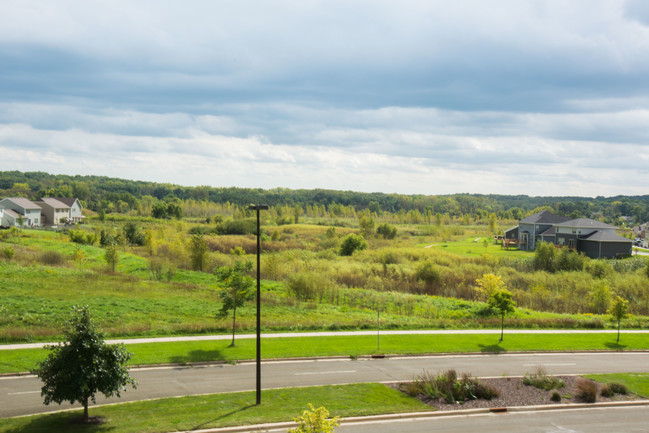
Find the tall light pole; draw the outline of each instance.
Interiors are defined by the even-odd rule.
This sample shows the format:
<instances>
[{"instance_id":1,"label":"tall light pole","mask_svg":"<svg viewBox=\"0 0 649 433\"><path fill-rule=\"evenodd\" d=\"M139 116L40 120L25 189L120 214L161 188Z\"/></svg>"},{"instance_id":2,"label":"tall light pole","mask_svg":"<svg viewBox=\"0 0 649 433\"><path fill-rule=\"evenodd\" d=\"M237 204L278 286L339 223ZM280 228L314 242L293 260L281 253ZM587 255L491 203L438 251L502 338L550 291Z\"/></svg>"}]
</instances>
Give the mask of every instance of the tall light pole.
<instances>
[{"instance_id":1,"label":"tall light pole","mask_svg":"<svg viewBox=\"0 0 649 433\"><path fill-rule=\"evenodd\" d=\"M260 245L260 210L268 210L270 206L261 204L251 204L249 207L250 210L256 210L257 226L257 281L256 304L257 315L256 320L256 390L256 404L261 405L261 336L260 332L261 324L261 316L260 309L261 305L260 298L261 300L260 291L260 254L261 250Z\"/></svg>"}]
</instances>

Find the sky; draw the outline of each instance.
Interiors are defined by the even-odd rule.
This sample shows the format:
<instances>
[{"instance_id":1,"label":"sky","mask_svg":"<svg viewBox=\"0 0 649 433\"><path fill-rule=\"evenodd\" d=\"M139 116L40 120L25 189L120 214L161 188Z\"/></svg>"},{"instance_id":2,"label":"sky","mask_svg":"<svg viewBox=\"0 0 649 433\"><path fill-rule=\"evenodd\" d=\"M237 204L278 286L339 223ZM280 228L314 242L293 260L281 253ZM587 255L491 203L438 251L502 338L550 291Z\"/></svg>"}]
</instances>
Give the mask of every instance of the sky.
<instances>
[{"instance_id":1,"label":"sky","mask_svg":"<svg viewBox=\"0 0 649 433\"><path fill-rule=\"evenodd\" d=\"M234 0L109 0L0 0L0 170L41 171L57 174L98 175L177 184L266 188L312 188L410 194L490 193L541 196L601 196L649 194L649 2L642 0L489 0L396 0Z\"/></svg>"}]
</instances>

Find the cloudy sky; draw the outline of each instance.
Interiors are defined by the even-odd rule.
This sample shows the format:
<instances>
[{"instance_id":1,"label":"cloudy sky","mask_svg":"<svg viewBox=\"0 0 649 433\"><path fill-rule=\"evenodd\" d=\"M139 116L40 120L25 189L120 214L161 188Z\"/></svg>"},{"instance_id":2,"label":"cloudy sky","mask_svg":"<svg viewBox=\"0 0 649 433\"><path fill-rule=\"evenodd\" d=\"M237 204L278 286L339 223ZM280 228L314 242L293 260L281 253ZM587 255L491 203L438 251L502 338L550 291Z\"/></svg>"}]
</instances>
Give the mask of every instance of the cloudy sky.
<instances>
[{"instance_id":1,"label":"cloudy sky","mask_svg":"<svg viewBox=\"0 0 649 433\"><path fill-rule=\"evenodd\" d=\"M319 188L413 194L484 193L587 196L649 194L649 2L642 0L489 1L407 0L234 0L123 0L0 0L0 170L42 171L67 174L93 174L190 185L258 187Z\"/></svg>"}]
</instances>

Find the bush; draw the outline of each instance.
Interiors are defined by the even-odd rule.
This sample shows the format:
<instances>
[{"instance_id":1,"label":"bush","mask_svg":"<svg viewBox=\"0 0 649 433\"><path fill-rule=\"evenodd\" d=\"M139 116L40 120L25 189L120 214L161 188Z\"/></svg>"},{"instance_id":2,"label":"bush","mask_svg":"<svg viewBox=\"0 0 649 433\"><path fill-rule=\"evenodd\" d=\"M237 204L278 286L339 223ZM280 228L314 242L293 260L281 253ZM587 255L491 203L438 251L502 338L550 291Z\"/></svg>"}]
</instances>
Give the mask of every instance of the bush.
<instances>
[{"instance_id":1,"label":"bush","mask_svg":"<svg viewBox=\"0 0 649 433\"><path fill-rule=\"evenodd\" d=\"M328 419L329 413L325 407L320 407L316 409L310 402L308 405L311 410L305 410L301 416L294 418L294 422L298 423L298 428L290 429L286 433L333 433L336 426L339 426L339 417Z\"/></svg>"},{"instance_id":2,"label":"bush","mask_svg":"<svg viewBox=\"0 0 649 433\"><path fill-rule=\"evenodd\" d=\"M553 391L551 397L550 396L551 401L556 402L560 402L561 400L561 396L559 392L555 391Z\"/></svg>"},{"instance_id":3,"label":"bush","mask_svg":"<svg viewBox=\"0 0 649 433\"><path fill-rule=\"evenodd\" d=\"M41 252L39 257L39 261L43 264L48 265L60 265L64 263L65 259L64 255L57 251L50 250Z\"/></svg>"},{"instance_id":4,"label":"bush","mask_svg":"<svg viewBox=\"0 0 649 433\"><path fill-rule=\"evenodd\" d=\"M231 220L219 223L216 227L218 234L242 235L249 234L256 234L257 230L256 219L243 219L241 220Z\"/></svg>"},{"instance_id":5,"label":"bush","mask_svg":"<svg viewBox=\"0 0 649 433\"><path fill-rule=\"evenodd\" d=\"M353 234L349 234L344 238L340 248L339 253L342 256L351 256L355 251L360 250L367 248L367 243L363 237L359 235Z\"/></svg>"},{"instance_id":6,"label":"bush","mask_svg":"<svg viewBox=\"0 0 649 433\"><path fill-rule=\"evenodd\" d=\"M596 402L597 394L597 383L591 380L580 377L577 379L576 386L576 392L575 397L579 400L588 403L592 403Z\"/></svg>"},{"instance_id":7,"label":"bush","mask_svg":"<svg viewBox=\"0 0 649 433\"><path fill-rule=\"evenodd\" d=\"M602 384L600 391L600 394L601 396L609 398L614 397L615 393L611 388L609 384Z\"/></svg>"},{"instance_id":8,"label":"bush","mask_svg":"<svg viewBox=\"0 0 649 433\"><path fill-rule=\"evenodd\" d=\"M70 230L69 232L70 240L76 243L88 245L92 245L96 243L97 239L95 233L88 232L84 230Z\"/></svg>"},{"instance_id":9,"label":"bush","mask_svg":"<svg viewBox=\"0 0 649 433\"><path fill-rule=\"evenodd\" d=\"M565 382L561 379L547 374L546 369L542 366L538 366L534 374L527 373L523 379L523 384L546 390L559 389L565 387Z\"/></svg>"},{"instance_id":10,"label":"bush","mask_svg":"<svg viewBox=\"0 0 649 433\"><path fill-rule=\"evenodd\" d=\"M609 387L614 393L619 394L627 395L629 392L627 387L623 384L613 382L615 383L612 383L608 384Z\"/></svg>"},{"instance_id":11,"label":"bush","mask_svg":"<svg viewBox=\"0 0 649 433\"><path fill-rule=\"evenodd\" d=\"M377 234L385 239L393 239L396 237L397 231L396 227L386 223L383 223L378 226L376 230Z\"/></svg>"},{"instance_id":12,"label":"bush","mask_svg":"<svg viewBox=\"0 0 649 433\"><path fill-rule=\"evenodd\" d=\"M416 378L412 383L402 385L400 389L412 396L417 395L421 395L432 399L443 398L448 403L464 402L469 400L480 399L491 400L499 395L496 389L486 384L481 383L476 379L472 378L464 372L459 380L455 370L449 370L439 375L435 376L425 371Z\"/></svg>"},{"instance_id":13,"label":"bush","mask_svg":"<svg viewBox=\"0 0 649 433\"><path fill-rule=\"evenodd\" d=\"M6 259L10 260L14 257L15 253L15 249L11 246L8 246L4 248L2 252Z\"/></svg>"}]
</instances>

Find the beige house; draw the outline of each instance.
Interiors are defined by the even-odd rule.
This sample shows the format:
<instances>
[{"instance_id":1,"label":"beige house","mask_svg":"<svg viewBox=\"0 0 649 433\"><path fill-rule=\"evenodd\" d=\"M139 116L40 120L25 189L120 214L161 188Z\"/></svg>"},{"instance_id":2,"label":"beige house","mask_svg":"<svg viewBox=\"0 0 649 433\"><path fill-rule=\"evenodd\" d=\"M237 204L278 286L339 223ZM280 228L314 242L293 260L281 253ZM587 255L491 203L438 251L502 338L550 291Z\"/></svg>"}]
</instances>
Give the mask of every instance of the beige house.
<instances>
[{"instance_id":1,"label":"beige house","mask_svg":"<svg viewBox=\"0 0 649 433\"><path fill-rule=\"evenodd\" d=\"M34 202L42 208L42 224L55 225L70 221L70 206L54 198L40 198L42 199Z\"/></svg>"}]
</instances>

